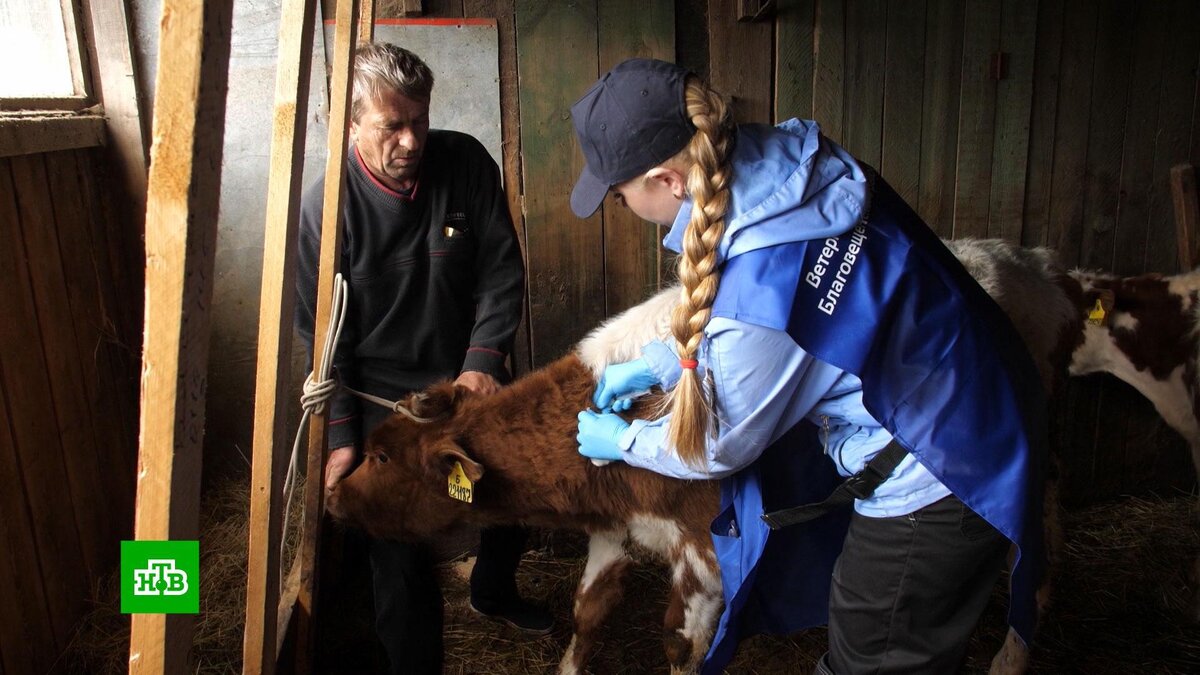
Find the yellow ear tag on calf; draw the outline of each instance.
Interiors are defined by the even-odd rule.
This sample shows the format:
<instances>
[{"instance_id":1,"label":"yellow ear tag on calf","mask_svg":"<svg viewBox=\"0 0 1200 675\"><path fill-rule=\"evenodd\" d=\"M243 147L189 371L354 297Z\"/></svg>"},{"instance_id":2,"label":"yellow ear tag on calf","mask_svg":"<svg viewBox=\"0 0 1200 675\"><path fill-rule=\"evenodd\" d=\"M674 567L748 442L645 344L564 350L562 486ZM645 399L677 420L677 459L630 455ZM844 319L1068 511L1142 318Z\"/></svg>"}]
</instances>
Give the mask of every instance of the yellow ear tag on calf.
<instances>
[{"instance_id":1,"label":"yellow ear tag on calf","mask_svg":"<svg viewBox=\"0 0 1200 675\"><path fill-rule=\"evenodd\" d=\"M456 461L448 477L448 491L451 498L467 503L472 503L473 499L473 482L466 474L460 462Z\"/></svg>"},{"instance_id":2,"label":"yellow ear tag on calf","mask_svg":"<svg viewBox=\"0 0 1200 675\"><path fill-rule=\"evenodd\" d=\"M1089 311L1087 319L1088 323L1095 326L1105 326L1109 324L1116 300L1114 291L1110 289L1105 288L1103 289L1098 289L1098 295L1093 309Z\"/></svg>"}]
</instances>

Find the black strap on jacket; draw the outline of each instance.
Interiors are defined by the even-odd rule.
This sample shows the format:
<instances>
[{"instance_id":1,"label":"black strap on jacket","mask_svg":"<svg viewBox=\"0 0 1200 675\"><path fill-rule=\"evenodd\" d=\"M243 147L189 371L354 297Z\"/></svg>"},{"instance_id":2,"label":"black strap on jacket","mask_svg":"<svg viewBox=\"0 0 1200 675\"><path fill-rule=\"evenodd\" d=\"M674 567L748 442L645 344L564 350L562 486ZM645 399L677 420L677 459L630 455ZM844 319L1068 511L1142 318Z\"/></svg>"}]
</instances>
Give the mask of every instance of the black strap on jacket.
<instances>
[{"instance_id":1,"label":"black strap on jacket","mask_svg":"<svg viewBox=\"0 0 1200 675\"><path fill-rule=\"evenodd\" d=\"M836 509L853 503L855 499L867 499L889 476L909 452L893 439L889 444L867 463L862 470L848 478L837 486L828 498L820 502L801 505L762 514L761 518L773 530L812 520Z\"/></svg>"}]
</instances>

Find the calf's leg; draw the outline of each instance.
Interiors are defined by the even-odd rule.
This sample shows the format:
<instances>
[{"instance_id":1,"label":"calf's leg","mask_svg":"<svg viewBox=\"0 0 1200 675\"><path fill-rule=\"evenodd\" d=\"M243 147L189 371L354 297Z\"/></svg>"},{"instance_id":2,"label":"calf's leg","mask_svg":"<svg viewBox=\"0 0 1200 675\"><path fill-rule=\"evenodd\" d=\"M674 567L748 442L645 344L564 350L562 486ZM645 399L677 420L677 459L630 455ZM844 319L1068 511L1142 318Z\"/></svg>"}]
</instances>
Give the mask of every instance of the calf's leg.
<instances>
[{"instance_id":1,"label":"calf's leg","mask_svg":"<svg viewBox=\"0 0 1200 675\"><path fill-rule=\"evenodd\" d=\"M722 591L719 570L709 540L685 542L676 547L671 556L672 582L667 610L664 619L664 644L672 675L682 675L696 672L710 645L722 607Z\"/></svg>"},{"instance_id":2,"label":"calf's leg","mask_svg":"<svg viewBox=\"0 0 1200 675\"><path fill-rule=\"evenodd\" d=\"M576 592L574 607L574 635L560 663L559 671L561 675L576 675L584 672L584 668L595 649L597 634L605 618L620 599L623 591L622 579L631 561L625 549L627 530L623 529L591 533L586 567Z\"/></svg>"}]
</instances>

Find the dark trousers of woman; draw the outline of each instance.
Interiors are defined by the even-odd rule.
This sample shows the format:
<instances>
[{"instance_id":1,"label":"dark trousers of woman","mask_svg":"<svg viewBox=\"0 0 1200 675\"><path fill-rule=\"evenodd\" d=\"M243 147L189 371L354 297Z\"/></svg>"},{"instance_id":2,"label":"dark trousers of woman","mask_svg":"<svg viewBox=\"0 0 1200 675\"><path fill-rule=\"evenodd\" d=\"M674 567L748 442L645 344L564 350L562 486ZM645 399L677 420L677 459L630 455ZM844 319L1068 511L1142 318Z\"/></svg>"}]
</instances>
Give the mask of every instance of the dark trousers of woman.
<instances>
[{"instance_id":1,"label":"dark trousers of woman","mask_svg":"<svg viewBox=\"0 0 1200 675\"><path fill-rule=\"evenodd\" d=\"M854 514L842 553L835 565L830 598L829 651L817 665L816 673L844 675L910 673L933 674L959 672L969 638L1000 574L1008 548L1008 540L952 495L910 514L891 518L872 518Z\"/></svg>"}]
</instances>

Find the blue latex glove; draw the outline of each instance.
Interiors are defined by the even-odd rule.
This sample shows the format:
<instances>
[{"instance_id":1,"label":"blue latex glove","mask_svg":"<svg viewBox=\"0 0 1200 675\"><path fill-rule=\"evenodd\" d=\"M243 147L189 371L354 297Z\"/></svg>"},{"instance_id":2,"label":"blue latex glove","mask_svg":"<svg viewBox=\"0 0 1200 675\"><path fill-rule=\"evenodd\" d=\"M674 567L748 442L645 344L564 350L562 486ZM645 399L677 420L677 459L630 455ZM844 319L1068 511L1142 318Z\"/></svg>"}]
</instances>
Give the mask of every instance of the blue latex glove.
<instances>
[{"instance_id":1,"label":"blue latex glove","mask_svg":"<svg viewBox=\"0 0 1200 675\"><path fill-rule=\"evenodd\" d=\"M579 445L579 453L594 460L621 460L625 454L618 444L620 437L630 425L618 416L610 413L596 413L585 409L577 415L578 425L577 441Z\"/></svg>"},{"instance_id":2,"label":"blue latex glove","mask_svg":"<svg viewBox=\"0 0 1200 675\"><path fill-rule=\"evenodd\" d=\"M628 409L632 403L632 395L643 393L659 383L658 378L652 373L646 360L641 358L626 363L611 365L606 368L596 388L592 402L601 410L615 410L619 412Z\"/></svg>"}]
</instances>

